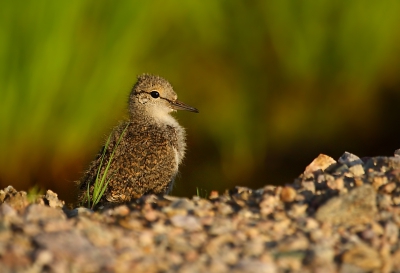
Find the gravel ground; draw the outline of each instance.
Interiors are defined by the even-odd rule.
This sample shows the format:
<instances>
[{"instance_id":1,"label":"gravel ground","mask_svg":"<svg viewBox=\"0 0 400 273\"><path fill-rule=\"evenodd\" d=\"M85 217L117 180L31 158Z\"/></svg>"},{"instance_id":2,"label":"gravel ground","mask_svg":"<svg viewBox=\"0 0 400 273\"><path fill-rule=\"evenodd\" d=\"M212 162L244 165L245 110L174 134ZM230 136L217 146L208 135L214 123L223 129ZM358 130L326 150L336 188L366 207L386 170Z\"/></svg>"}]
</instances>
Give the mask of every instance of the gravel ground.
<instances>
[{"instance_id":1,"label":"gravel ground","mask_svg":"<svg viewBox=\"0 0 400 273\"><path fill-rule=\"evenodd\" d=\"M0 272L196 272L325 272L400 272L400 249L399 238L400 216L400 153L398 149L393 157L360 158L347 152L337 161L326 155L319 155L293 183L282 187L268 185L263 188L255 190L239 187L221 194L212 191L208 199L195 197L191 199L168 196L145 196L129 204L94 212L84 208L68 210L54 192L48 190L46 194L33 200L23 191L17 191L11 186L0 191Z\"/></svg>"}]
</instances>

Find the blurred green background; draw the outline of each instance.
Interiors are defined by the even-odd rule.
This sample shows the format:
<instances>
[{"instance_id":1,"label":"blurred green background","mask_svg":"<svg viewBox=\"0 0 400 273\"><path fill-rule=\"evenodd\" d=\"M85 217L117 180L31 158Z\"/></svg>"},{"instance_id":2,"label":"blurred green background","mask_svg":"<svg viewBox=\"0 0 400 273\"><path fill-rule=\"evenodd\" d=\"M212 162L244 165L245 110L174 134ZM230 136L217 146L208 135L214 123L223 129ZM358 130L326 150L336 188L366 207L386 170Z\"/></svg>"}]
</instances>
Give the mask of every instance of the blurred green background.
<instances>
[{"instance_id":1,"label":"blurred green background","mask_svg":"<svg viewBox=\"0 0 400 273\"><path fill-rule=\"evenodd\" d=\"M200 0L186 1L56 1L30 0L26 1L4 1L0 10L0 189L10 184L19 190L26 190L36 184L56 191L63 200L72 201L75 193L73 181L78 179L118 121L126 116L127 97L137 75L144 72L159 74L171 82L182 101L199 109L201 114L182 112L175 115L188 132L188 152L173 194L181 196L196 195L196 187L206 190L222 190L239 185L256 188L266 184L289 184L321 152L337 158L346 150L361 156L392 155L395 148L400 148L400 76L400 1L301 1L291 0L269 1Z\"/></svg>"}]
</instances>

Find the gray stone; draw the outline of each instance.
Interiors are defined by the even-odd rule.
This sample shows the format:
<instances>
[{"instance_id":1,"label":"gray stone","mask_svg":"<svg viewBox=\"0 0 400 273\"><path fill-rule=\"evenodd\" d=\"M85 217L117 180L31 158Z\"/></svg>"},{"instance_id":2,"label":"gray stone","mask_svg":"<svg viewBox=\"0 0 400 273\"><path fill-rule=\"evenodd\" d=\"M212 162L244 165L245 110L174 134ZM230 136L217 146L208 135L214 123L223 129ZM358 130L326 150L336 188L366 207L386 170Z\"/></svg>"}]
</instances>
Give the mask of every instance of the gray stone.
<instances>
[{"instance_id":1,"label":"gray stone","mask_svg":"<svg viewBox=\"0 0 400 273\"><path fill-rule=\"evenodd\" d=\"M339 163L347 165L349 168L356 165L363 165L363 161L357 156L351 153L347 152L345 152L339 159L338 161Z\"/></svg>"},{"instance_id":2,"label":"gray stone","mask_svg":"<svg viewBox=\"0 0 400 273\"><path fill-rule=\"evenodd\" d=\"M351 225L360 224L372 221L375 216L377 211L376 198L376 193L371 185L366 184L359 187L357 187L348 193L331 199L319 208L316 214L316 219L322 222L340 225Z\"/></svg>"}]
</instances>

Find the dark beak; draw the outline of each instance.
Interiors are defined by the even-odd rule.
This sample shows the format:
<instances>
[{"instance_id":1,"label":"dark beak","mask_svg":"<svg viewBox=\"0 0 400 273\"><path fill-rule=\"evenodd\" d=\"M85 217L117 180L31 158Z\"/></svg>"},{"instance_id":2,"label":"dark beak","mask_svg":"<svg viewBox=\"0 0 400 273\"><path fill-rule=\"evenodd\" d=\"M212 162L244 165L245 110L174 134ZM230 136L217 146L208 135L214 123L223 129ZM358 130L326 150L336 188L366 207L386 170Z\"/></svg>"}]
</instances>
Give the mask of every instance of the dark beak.
<instances>
[{"instance_id":1,"label":"dark beak","mask_svg":"<svg viewBox=\"0 0 400 273\"><path fill-rule=\"evenodd\" d=\"M197 109L186 104L177 100L173 101L170 101L171 108L175 110L184 110L192 112L199 113L199 111Z\"/></svg>"}]
</instances>

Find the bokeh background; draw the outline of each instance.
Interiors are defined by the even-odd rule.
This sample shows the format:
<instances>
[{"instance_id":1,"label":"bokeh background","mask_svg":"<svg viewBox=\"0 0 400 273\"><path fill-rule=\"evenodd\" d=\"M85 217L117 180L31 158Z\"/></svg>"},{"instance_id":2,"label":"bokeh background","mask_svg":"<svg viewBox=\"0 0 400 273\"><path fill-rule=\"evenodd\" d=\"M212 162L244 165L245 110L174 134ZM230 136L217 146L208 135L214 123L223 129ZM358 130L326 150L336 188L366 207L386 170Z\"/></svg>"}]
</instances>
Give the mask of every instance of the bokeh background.
<instances>
[{"instance_id":1,"label":"bokeh background","mask_svg":"<svg viewBox=\"0 0 400 273\"><path fill-rule=\"evenodd\" d=\"M390 155L400 146L400 1L331 0L313 1L282 0L278 1L195 0L191 1L116 1L75 0L63 1L28 0L1 2L0 18L0 188L12 185L19 190L26 190L35 185L55 190L63 200L72 201L75 193L74 181L78 179L118 121L126 116L127 97L137 75L144 72L159 74L171 82L182 101L199 109L199 114L183 112L175 114L188 133L188 152L173 194L181 196L195 196L197 187L203 191L222 190L238 185L256 188L266 184L288 184L321 152L337 158L346 150L361 156Z\"/></svg>"}]
</instances>

